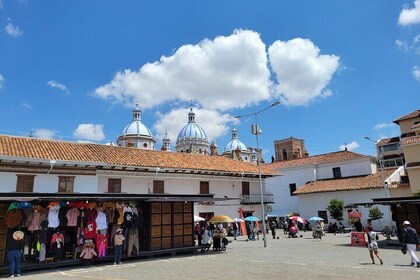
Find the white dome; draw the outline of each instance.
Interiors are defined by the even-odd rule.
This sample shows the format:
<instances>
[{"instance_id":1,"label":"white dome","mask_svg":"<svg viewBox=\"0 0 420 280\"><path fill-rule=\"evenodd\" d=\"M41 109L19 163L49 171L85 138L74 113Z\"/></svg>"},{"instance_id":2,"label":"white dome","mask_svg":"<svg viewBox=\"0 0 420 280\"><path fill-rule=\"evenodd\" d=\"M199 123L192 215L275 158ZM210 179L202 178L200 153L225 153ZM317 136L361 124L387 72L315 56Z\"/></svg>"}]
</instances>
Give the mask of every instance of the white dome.
<instances>
[{"instance_id":1,"label":"white dome","mask_svg":"<svg viewBox=\"0 0 420 280\"><path fill-rule=\"evenodd\" d=\"M177 138L176 143L176 150L180 152L187 152L203 154L209 154L209 144L207 136L203 129L195 122L195 114L191 107L188 116L188 124L183 127L180 131Z\"/></svg>"},{"instance_id":2,"label":"white dome","mask_svg":"<svg viewBox=\"0 0 420 280\"><path fill-rule=\"evenodd\" d=\"M133 122L127 125L121 132L119 136L128 136L132 135L147 136L153 137L153 136L150 130L140 121L133 121Z\"/></svg>"},{"instance_id":3,"label":"white dome","mask_svg":"<svg viewBox=\"0 0 420 280\"><path fill-rule=\"evenodd\" d=\"M151 132L141 121L141 111L137 103L133 111L133 118L131 123L124 127L117 139L118 146L135 147L145 149L153 149L156 142Z\"/></svg>"},{"instance_id":4,"label":"white dome","mask_svg":"<svg viewBox=\"0 0 420 280\"><path fill-rule=\"evenodd\" d=\"M226 144L224 148L224 152L228 152L233 151L239 148L242 151L248 151L247 147L238 139L238 132L236 128L234 127L232 130L232 140L228 143Z\"/></svg>"}]
</instances>

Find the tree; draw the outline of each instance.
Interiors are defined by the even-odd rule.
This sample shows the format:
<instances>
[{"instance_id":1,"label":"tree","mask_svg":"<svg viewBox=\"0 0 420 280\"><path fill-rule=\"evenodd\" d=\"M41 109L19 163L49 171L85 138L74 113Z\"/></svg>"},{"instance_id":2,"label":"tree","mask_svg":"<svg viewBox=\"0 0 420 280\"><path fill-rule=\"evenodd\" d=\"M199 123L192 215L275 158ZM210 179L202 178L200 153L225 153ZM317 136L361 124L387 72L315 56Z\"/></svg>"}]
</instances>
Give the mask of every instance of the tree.
<instances>
[{"instance_id":1,"label":"tree","mask_svg":"<svg viewBox=\"0 0 420 280\"><path fill-rule=\"evenodd\" d=\"M344 205L344 201L343 200L335 199L331 199L327 208L325 209L329 211L331 217L336 220L341 221L343 220Z\"/></svg>"},{"instance_id":2,"label":"tree","mask_svg":"<svg viewBox=\"0 0 420 280\"><path fill-rule=\"evenodd\" d=\"M384 214L379 208L375 206L375 207L370 208L369 211L369 217L373 222L373 220L377 220L382 219Z\"/></svg>"}]
</instances>

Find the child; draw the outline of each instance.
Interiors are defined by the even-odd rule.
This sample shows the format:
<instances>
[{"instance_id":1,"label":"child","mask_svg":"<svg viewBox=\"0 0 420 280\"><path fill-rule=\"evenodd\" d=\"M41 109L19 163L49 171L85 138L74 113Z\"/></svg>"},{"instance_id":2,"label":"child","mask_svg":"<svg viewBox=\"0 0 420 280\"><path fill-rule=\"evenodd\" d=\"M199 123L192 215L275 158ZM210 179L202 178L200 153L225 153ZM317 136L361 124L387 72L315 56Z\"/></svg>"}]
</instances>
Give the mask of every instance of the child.
<instances>
[{"instance_id":1,"label":"child","mask_svg":"<svg viewBox=\"0 0 420 280\"><path fill-rule=\"evenodd\" d=\"M90 262L94 256L97 256L97 254L94 249L93 239L86 239L85 242L84 246L83 244L83 249L80 255L80 256L84 262L89 263L91 263Z\"/></svg>"},{"instance_id":2,"label":"child","mask_svg":"<svg viewBox=\"0 0 420 280\"><path fill-rule=\"evenodd\" d=\"M114 237L114 265L118 264L122 264L121 259L122 252L123 248L123 243L125 239L125 238L122 234L123 231L120 227L116 232L115 236Z\"/></svg>"}]
</instances>

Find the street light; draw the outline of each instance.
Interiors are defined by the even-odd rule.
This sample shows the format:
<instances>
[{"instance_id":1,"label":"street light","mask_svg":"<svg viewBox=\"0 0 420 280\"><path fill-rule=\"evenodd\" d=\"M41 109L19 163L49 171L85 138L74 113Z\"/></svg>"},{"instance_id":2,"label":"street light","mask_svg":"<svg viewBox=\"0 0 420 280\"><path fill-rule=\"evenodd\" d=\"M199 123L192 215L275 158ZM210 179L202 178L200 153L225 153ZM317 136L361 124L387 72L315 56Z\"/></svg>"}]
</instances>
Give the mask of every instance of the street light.
<instances>
[{"instance_id":1,"label":"street light","mask_svg":"<svg viewBox=\"0 0 420 280\"><path fill-rule=\"evenodd\" d=\"M368 140L374 143L377 151L377 154L379 163L379 167L381 172L381 176L380 176L383 186L385 194L385 198L389 198L390 197L389 193L389 189L387 192L387 185L384 179L383 169L384 165L384 161L381 150L380 149L378 146L379 141L376 141L372 139L369 137L365 136L364 139ZM386 234L387 240L391 240L390 235L389 227L386 226ZM388 205L388 215L390 216L391 220L391 227L392 225L392 219L390 210Z\"/></svg>"},{"instance_id":2,"label":"street light","mask_svg":"<svg viewBox=\"0 0 420 280\"><path fill-rule=\"evenodd\" d=\"M257 152L257 158L258 172L259 178L260 198L261 202L262 224L262 228L263 235L264 247L267 247L266 238L266 226L265 219L264 200L262 184L261 171L260 155L259 148L259 140L258 136L263 133L262 132L258 126L258 122L257 118L258 114L272 107L276 106L280 104L280 101L276 101L262 110L252 113L249 114L236 116L235 118L241 118L251 116L253 115L255 118L255 125L251 125L251 132L256 136Z\"/></svg>"}]
</instances>

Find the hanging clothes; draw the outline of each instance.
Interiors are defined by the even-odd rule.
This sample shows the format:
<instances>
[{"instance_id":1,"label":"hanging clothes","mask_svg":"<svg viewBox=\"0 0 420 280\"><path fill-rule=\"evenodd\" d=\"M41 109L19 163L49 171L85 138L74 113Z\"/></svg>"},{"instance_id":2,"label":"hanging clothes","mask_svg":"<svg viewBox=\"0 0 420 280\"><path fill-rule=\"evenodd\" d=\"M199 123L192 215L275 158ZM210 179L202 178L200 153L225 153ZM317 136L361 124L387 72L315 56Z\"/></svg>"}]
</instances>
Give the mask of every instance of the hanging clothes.
<instances>
[{"instance_id":1,"label":"hanging clothes","mask_svg":"<svg viewBox=\"0 0 420 280\"><path fill-rule=\"evenodd\" d=\"M58 233L53 234L51 241L51 245L52 255L55 261L56 260L60 260L64 259L65 252L64 247L64 238L62 234L57 232Z\"/></svg>"},{"instance_id":2,"label":"hanging clothes","mask_svg":"<svg viewBox=\"0 0 420 280\"><path fill-rule=\"evenodd\" d=\"M116 210L118 214L117 220L117 224L122 224L124 222L124 218L123 205L119 203L116 203Z\"/></svg>"},{"instance_id":3,"label":"hanging clothes","mask_svg":"<svg viewBox=\"0 0 420 280\"><path fill-rule=\"evenodd\" d=\"M77 218L77 227L82 228L86 227L87 222L86 209L83 208L79 210L79 214Z\"/></svg>"},{"instance_id":4,"label":"hanging clothes","mask_svg":"<svg viewBox=\"0 0 420 280\"><path fill-rule=\"evenodd\" d=\"M36 210L34 210L31 215L30 223L28 225L28 230L31 231L36 231L40 229L40 224L39 220L41 215L41 213Z\"/></svg>"},{"instance_id":5,"label":"hanging clothes","mask_svg":"<svg viewBox=\"0 0 420 280\"><path fill-rule=\"evenodd\" d=\"M137 255L139 255L140 248L139 247L139 241L138 230L136 229L129 229L128 232L128 244L127 253L128 257L130 257L134 248L133 247L137 248L136 249Z\"/></svg>"},{"instance_id":6,"label":"hanging clothes","mask_svg":"<svg viewBox=\"0 0 420 280\"><path fill-rule=\"evenodd\" d=\"M13 228L19 225L22 219L22 215L21 210L17 209L14 209L7 212L5 218L5 224L7 228Z\"/></svg>"},{"instance_id":7,"label":"hanging clothes","mask_svg":"<svg viewBox=\"0 0 420 280\"><path fill-rule=\"evenodd\" d=\"M97 229L101 231L101 234L106 234L106 231L108 227L108 225L105 213L104 213L101 211L99 211L97 215L96 222Z\"/></svg>"},{"instance_id":8,"label":"hanging clothes","mask_svg":"<svg viewBox=\"0 0 420 280\"><path fill-rule=\"evenodd\" d=\"M96 222L94 221L92 222L88 222L87 226L84 228L83 229L83 234L85 239L94 239L96 236Z\"/></svg>"},{"instance_id":9,"label":"hanging clothes","mask_svg":"<svg viewBox=\"0 0 420 280\"><path fill-rule=\"evenodd\" d=\"M67 222L67 226L73 227L77 226L77 222L79 214L80 214L78 209L76 207L72 207L74 208L69 209L66 214Z\"/></svg>"},{"instance_id":10,"label":"hanging clothes","mask_svg":"<svg viewBox=\"0 0 420 280\"><path fill-rule=\"evenodd\" d=\"M98 213L96 209L94 208L90 208L86 209L86 211L87 223L91 223L95 221L97 217L97 213Z\"/></svg>"},{"instance_id":11,"label":"hanging clothes","mask_svg":"<svg viewBox=\"0 0 420 280\"><path fill-rule=\"evenodd\" d=\"M55 204L50 206L48 214L48 227L51 228L56 228L58 227L60 223L59 218L59 214L60 206L59 204Z\"/></svg>"},{"instance_id":12,"label":"hanging clothes","mask_svg":"<svg viewBox=\"0 0 420 280\"><path fill-rule=\"evenodd\" d=\"M58 214L59 220L59 226L62 227L67 226L68 221L67 218L66 214L67 214L68 209L67 205L65 206L61 206L61 208L59 210L59 216Z\"/></svg>"},{"instance_id":13,"label":"hanging clothes","mask_svg":"<svg viewBox=\"0 0 420 280\"><path fill-rule=\"evenodd\" d=\"M98 257L104 257L106 256L106 252L108 248L108 237L107 235L99 234L96 239L96 244L98 251Z\"/></svg>"},{"instance_id":14,"label":"hanging clothes","mask_svg":"<svg viewBox=\"0 0 420 280\"><path fill-rule=\"evenodd\" d=\"M80 256L83 260L90 260L95 256L97 256L97 254L94 249L94 245L92 240L91 239L87 239L89 240L86 240L81 253Z\"/></svg>"},{"instance_id":15,"label":"hanging clothes","mask_svg":"<svg viewBox=\"0 0 420 280\"><path fill-rule=\"evenodd\" d=\"M106 216L107 223L109 224L114 222L115 215L114 208L105 208L104 212Z\"/></svg>"}]
</instances>

